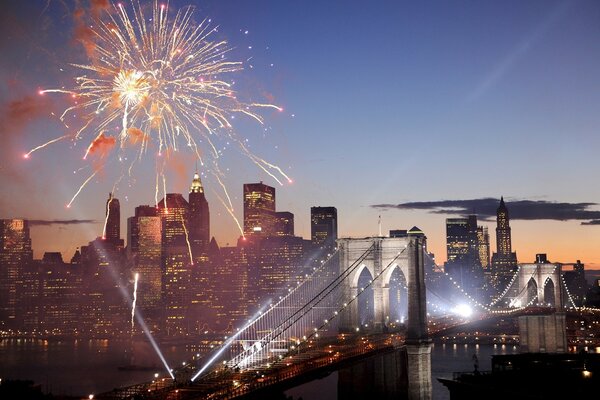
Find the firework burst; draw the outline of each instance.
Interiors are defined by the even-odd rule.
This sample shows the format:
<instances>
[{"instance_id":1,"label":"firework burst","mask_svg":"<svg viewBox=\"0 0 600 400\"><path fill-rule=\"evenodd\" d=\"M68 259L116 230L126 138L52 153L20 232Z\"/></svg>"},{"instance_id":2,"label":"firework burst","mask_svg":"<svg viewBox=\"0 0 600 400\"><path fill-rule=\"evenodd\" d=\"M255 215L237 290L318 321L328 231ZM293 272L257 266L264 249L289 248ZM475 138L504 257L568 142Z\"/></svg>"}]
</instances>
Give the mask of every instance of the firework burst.
<instances>
[{"instance_id":1,"label":"firework burst","mask_svg":"<svg viewBox=\"0 0 600 400\"><path fill-rule=\"evenodd\" d=\"M238 113L263 124L263 117L257 112L266 108L282 110L273 104L247 103L240 100L225 76L243 69L241 62L227 60L226 55L231 49L225 40L211 40L216 29L205 20L198 24L193 22L193 7L184 8L170 15L168 4L153 2L150 11L144 9L137 0L132 0L130 12L121 3L115 4L90 27L93 46L90 65L75 64L84 73L76 78L76 85L70 89L43 89L40 94L56 92L68 94L75 103L64 111L60 119L67 125L67 117L76 113L83 122L73 135L54 139L30 151L26 156L61 139L83 140L91 138L83 159L98 146L109 143L119 152L118 162L128 159L120 154L126 150L135 152L134 160L139 160L151 149L158 156L186 149L194 154L204 166L208 160L213 168L208 169L220 181L218 163L219 154L215 141L219 138L236 143L243 154L281 184L285 180L292 182L281 169L250 152L232 128L232 120ZM157 193L159 179L157 175Z\"/></svg>"}]
</instances>

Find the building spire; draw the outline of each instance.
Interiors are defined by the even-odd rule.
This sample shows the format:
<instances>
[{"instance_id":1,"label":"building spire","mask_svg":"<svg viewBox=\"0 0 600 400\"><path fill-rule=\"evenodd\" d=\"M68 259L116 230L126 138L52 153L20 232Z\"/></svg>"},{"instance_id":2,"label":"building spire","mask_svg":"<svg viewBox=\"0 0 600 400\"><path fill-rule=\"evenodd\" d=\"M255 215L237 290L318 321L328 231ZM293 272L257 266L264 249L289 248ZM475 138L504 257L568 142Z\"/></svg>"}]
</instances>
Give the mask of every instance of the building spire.
<instances>
[{"instance_id":1,"label":"building spire","mask_svg":"<svg viewBox=\"0 0 600 400\"><path fill-rule=\"evenodd\" d=\"M200 176L197 171L195 171L193 179L192 184L190 188L190 193L203 193L204 191Z\"/></svg>"}]
</instances>

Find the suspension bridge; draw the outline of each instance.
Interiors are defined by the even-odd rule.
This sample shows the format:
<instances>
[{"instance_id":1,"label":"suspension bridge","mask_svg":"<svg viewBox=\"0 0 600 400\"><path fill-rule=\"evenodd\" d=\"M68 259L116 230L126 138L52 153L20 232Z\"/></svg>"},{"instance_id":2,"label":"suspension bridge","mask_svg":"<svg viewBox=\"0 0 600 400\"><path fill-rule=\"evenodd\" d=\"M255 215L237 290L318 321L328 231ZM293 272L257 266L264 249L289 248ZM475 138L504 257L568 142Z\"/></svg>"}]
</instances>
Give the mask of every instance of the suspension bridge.
<instances>
[{"instance_id":1,"label":"suspension bridge","mask_svg":"<svg viewBox=\"0 0 600 400\"><path fill-rule=\"evenodd\" d=\"M356 239L338 239L338 248L277 301L264 306L243 326L227 337L222 346L203 360L191 360L179 368L168 371L170 376L97 395L97 399L228 399L257 396L267 390L284 390L377 355L389 356L404 363L408 373L398 383L411 399L431 399L430 336L436 332L427 326L437 310L446 311L460 309L455 301L447 301L433 288L425 288L424 237L410 236L401 238L375 237ZM575 305L561 275L560 266L555 264L521 264L505 290L488 305L468 293L449 276L444 275L455 293L473 308L479 310L481 318L518 313L532 306L542 306L558 310ZM406 299L406 321L393 318L394 301L390 289L394 283L399 284L399 290ZM363 319L365 298L370 310L368 320Z\"/></svg>"}]
</instances>

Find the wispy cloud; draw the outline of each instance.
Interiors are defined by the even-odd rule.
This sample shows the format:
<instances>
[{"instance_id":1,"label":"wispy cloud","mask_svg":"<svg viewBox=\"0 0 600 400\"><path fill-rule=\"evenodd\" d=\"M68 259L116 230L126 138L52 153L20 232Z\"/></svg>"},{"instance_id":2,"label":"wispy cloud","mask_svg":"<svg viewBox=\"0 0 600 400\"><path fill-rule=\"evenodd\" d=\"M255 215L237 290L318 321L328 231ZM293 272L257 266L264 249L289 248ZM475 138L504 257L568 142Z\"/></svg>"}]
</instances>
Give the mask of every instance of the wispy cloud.
<instances>
[{"instance_id":1,"label":"wispy cloud","mask_svg":"<svg viewBox=\"0 0 600 400\"><path fill-rule=\"evenodd\" d=\"M515 220L556 220L560 221L575 220L580 220L582 225L600 225L600 210L590 209L599 204L590 202L574 203L556 202L541 200L522 200L506 201L510 219ZM495 217L497 208L499 204L499 199L491 198L478 198L480 199L446 200L401 203L397 204L380 204L370 205L374 208L382 209L425 210L437 214L455 215L464 216L470 214L474 214L483 219L491 219Z\"/></svg>"},{"instance_id":2,"label":"wispy cloud","mask_svg":"<svg viewBox=\"0 0 600 400\"><path fill-rule=\"evenodd\" d=\"M596 219L596 220L585 221L580 224L584 225L600 225L600 219Z\"/></svg>"},{"instance_id":3,"label":"wispy cloud","mask_svg":"<svg viewBox=\"0 0 600 400\"><path fill-rule=\"evenodd\" d=\"M30 226L41 226L62 225L70 225L89 224L96 223L99 221L88 219L73 219L69 220L29 220Z\"/></svg>"}]
</instances>

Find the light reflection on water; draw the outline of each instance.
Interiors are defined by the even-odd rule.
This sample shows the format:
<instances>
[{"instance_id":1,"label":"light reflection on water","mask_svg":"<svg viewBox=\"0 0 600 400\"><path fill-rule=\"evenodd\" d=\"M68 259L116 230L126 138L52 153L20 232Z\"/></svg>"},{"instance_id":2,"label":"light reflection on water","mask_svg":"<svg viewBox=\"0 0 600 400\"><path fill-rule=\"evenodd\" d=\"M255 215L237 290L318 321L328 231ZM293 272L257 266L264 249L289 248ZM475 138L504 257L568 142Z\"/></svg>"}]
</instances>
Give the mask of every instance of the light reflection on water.
<instances>
[{"instance_id":1,"label":"light reflection on water","mask_svg":"<svg viewBox=\"0 0 600 400\"><path fill-rule=\"evenodd\" d=\"M43 391L55 394L78 395L103 392L111 389L153 379L154 371L119 371L116 367L129 364L130 360L130 342L124 341L83 339L69 340L3 339L0 343L0 378L29 379L41 384ZM449 399L448 390L434 378L441 377L451 378L453 372L465 371L473 371L473 355L476 354L479 361L479 371L491 370L491 356L495 354L512 354L518 352L518 348L510 345L437 344L432 348L432 362L433 396L435 400ZM337 398L337 372L324 379L308 383L285 393L296 398L301 397L305 400L316 400ZM146 342L134 342L135 363L139 365L156 365L159 373L163 374L160 361ZM182 360L187 360L184 346L163 346L167 361L172 365L180 364Z\"/></svg>"}]
</instances>

